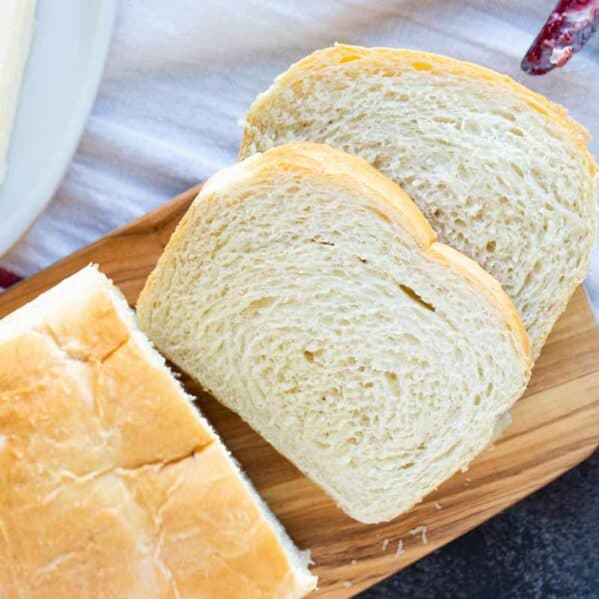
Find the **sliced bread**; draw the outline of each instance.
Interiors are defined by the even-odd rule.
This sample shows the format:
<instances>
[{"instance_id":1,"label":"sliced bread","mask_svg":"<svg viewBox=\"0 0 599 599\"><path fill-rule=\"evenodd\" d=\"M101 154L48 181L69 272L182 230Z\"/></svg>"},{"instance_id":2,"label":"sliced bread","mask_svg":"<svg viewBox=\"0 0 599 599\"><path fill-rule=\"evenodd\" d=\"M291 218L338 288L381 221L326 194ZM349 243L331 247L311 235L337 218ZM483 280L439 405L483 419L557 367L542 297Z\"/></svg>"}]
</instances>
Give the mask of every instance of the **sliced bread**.
<instances>
[{"instance_id":1,"label":"sliced bread","mask_svg":"<svg viewBox=\"0 0 599 599\"><path fill-rule=\"evenodd\" d=\"M70 599L82 597L179 598L299 598L314 588L316 580L306 568L307 556L299 552L241 473L214 431L197 411L160 356L136 326L135 317L118 291L95 268L87 267L0 322L0 597Z\"/></svg>"},{"instance_id":2,"label":"sliced bread","mask_svg":"<svg viewBox=\"0 0 599 599\"><path fill-rule=\"evenodd\" d=\"M168 358L194 377L323 488L354 518L364 522L378 522L396 517L469 462L493 439L496 429L527 384L531 363L527 337L515 308L496 281L465 256L435 241L435 234L419 210L399 187L360 159L323 145L306 143L281 146L222 171L207 182L174 233L139 298L137 308L140 326Z\"/></svg>"},{"instance_id":3,"label":"sliced bread","mask_svg":"<svg viewBox=\"0 0 599 599\"><path fill-rule=\"evenodd\" d=\"M443 241L472 258L499 281L520 312L531 341L534 358L538 356L546 338L577 285L584 279L596 231L595 186L596 166L586 147L590 136L564 110L508 78L486 68L437 55L408 50L356 47L340 45L317 52L295 64L254 101L247 116L240 158L292 141L307 140L329 144L364 158L408 192Z\"/></svg>"}]
</instances>

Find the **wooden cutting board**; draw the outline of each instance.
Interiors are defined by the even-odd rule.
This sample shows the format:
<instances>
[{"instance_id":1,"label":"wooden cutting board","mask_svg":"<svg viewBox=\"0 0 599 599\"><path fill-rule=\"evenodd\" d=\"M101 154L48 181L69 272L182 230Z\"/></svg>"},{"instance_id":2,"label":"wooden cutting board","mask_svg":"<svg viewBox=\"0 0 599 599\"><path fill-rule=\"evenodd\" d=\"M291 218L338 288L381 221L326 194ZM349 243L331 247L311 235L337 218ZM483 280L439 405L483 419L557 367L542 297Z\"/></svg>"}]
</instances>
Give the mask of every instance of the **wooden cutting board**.
<instances>
[{"instance_id":1,"label":"wooden cutting board","mask_svg":"<svg viewBox=\"0 0 599 599\"><path fill-rule=\"evenodd\" d=\"M583 290L578 289L550 337L536 366L527 392L512 411L513 424L498 442L475 461L468 471L455 476L407 514L383 525L363 525L351 520L335 507L331 500L237 417L203 392L188 379L183 380L187 389L198 396L199 406L214 425L268 503L300 547L311 548L315 572L320 577L318 597L349 597L401 569L476 526L546 484L590 455L599 445L599 334ZM0 295L0 316L7 314L90 262L94 262L119 285L132 306L176 224L198 191L197 186L135 222L96 242Z\"/></svg>"}]
</instances>

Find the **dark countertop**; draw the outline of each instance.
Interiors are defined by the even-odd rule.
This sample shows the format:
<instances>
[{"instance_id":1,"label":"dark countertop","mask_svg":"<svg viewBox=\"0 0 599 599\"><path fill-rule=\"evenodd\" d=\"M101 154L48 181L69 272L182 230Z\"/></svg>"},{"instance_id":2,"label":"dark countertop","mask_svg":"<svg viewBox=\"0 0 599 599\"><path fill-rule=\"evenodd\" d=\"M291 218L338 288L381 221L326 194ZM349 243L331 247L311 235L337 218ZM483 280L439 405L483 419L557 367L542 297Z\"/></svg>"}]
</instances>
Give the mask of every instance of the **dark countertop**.
<instances>
[{"instance_id":1,"label":"dark countertop","mask_svg":"<svg viewBox=\"0 0 599 599\"><path fill-rule=\"evenodd\" d=\"M498 516L371 589L359 595L360 599L513 599L599 599L599 451L588 460L552 483Z\"/></svg>"}]
</instances>

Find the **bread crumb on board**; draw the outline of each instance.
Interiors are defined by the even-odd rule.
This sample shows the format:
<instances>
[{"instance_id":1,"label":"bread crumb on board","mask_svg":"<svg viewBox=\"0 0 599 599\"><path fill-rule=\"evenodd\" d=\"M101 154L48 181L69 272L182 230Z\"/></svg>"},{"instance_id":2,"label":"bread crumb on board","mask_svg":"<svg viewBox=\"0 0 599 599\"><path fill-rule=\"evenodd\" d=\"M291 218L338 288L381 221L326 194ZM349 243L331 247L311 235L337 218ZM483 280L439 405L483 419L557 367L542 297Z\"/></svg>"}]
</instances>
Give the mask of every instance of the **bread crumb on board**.
<instances>
[{"instance_id":1,"label":"bread crumb on board","mask_svg":"<svg viewBox=\"0 0 599 599\"><path fill-rule=\"evenodd\" d=\"M390 541L386 537L383 541L382 546L382 550L383 552L387 550Z\"/></svg>"},{"instance_id":2,"label":"bread crumb on board","mask_svg":"<svg viewBox=\"0 0 599 599\"><path fill-rule=\"evenodd\" d=\"M404 551L404 547L403 540L399 539L395 554L397 556L396 557L401 555Z\"/></svg>"},{"instance_id":3,"label":"bread crumb on board","mask_svg":"<svg viewBox=\"0 0 599 599\"><path fill-rule=\"evenodd\" d=\"M440 510L442 509L442 505L438 502L434 502L434 506L436 510Z\"/></svg>"},{"instance_id":4,"label":"bread crumb on board","mask_svg":"<svg viewBox=\"0 0 599 599\"><path fill-rule=\"evenodd\" d=\"M350 581L343 581L342 586L345 588L349 588L354 584Z\"/></svg>"},{"instance_id":5,"label":"bread crumb on board","mask_svg":"<svg viewBox=\"0 0 599 599\"><path fill-rule=\"evenodd\" d=\"M427 544L427 527L424 525L422 525L410 530L410 535L415 536L420 535L422 543L423 544Z\"/></svg>"},{"instance_id":6,"label":"bread crumb on board","mask_svg":"<svg viewBox=\"0 0 599 599\"><path fill-rule=\"evenodd\" d=\"M358 562L358 560L354 559L353 560L352 558L351 563L352 566L357 564Z\"/></svg>"}]
</instances>

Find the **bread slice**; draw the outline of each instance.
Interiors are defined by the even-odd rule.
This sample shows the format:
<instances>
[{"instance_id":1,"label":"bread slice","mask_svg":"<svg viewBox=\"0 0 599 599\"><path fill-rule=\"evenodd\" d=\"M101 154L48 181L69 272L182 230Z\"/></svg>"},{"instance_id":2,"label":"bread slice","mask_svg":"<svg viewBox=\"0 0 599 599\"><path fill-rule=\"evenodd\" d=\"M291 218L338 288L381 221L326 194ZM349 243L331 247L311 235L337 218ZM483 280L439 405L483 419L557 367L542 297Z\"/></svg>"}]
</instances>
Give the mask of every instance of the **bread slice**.
<instances>
[{"instance_id":1,"label":"bread slice","mask_svg":"<svg viewBox=\"0 0 599 599\"><path fill-rule=\"evenodd\" d=\"M34 598L117 597L221 599L225 597L300 598L316 585L306 566L307 556L298 552L243 476L208 423L200 416L161 358L136 326L133 315L122 296L98 270L87 267L0 322L0 597Z\"/></svg>"},{"instance_id":2,"label":"bread slice","mask_svg":"<svg viewBox=\"0 0 599 599\"><path fill-rule=\"evenodd\" d=\"M496 424L523 391L531 369L528 341L515 308L495 280L464 256L437 242L427 221L403 191L362 160L323 145L306 143L278 147L220 172L208 181L179 225L140 296L137 307L140 326L171 360L194 377L328 492L350 516L365 523L388 520L404 511L475 457L492 439Z\"/></svg>"},{"instance_id":3,"label":"bread slice","mask_svg":"<svg viewBox=\"0 0 599 599\"><path fill-rule=\"evenodd\" d=\"M535 359L573 291L584 279L596 234L595 179L597 168L587 149L588 133L568 116L565 110L508 78L483 67L424 52L379 48L364 48L340 45L317 52L294 65L254 101L247 116L240 158L292 141L307 140L329 144L364 158L408 192L443 241L473 259L497 279L514 302L529 334Z\"/></svg>"}]
</instances>

